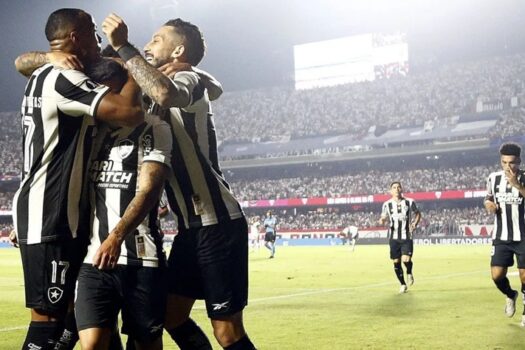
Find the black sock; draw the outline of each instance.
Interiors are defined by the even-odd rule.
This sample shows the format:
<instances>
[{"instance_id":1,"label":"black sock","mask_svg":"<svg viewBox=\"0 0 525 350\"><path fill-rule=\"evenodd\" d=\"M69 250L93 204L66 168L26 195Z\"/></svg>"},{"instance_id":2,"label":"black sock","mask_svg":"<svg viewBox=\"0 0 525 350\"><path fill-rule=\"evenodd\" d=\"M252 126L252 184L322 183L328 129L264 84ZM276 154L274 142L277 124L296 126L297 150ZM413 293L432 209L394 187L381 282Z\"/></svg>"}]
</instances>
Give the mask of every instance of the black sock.
<instances>
[{"instance_id":1,"label":"black sock","mask_svg":"<svg viewBox=\"0 0 525 350\"><path fill-rule=\"evenodd\" d=\"M412 274L412 272L413 262L411 261L407 261L409 262L404 262L404 264L406 268L407 274Z\"/></svg>"},{"instance_id":2,"label":"black sock","mask_svg":"<svg viewBox=\"0 0 525 350\"><path fill-rule=\"evenodd\" d=\"M401 266L401 262L397 262L399 263L394 263L394 270L397 277L401 285L406 285L404 278L403 270Z\"/></svg>"},{"instance_id":3,"label":"black sock","mask_svg":"<svg viewBox=\"0 0 525 350\"><path fill-rule=\"evenodd\" d=\"M78 332L76 324L76 319L74 314L74 310L67 313L65 321L65 326L62 334L58 342L57 342L55 350L73 350L76 344L79 339Z\"/></svg>"},{"instance_id":4,"label":"black sock","mask_svg":"<svg viewBox=\"0 0 525 350\"><path fill-rule=\"evenodd\" d=\"M197 324L190 318L182 324L175 328L167 331L175 342L179 346L181 350L212 350L211 344L207 337Z\"/></svg>"},{"instance_id":5,"label":"black sock","mask_svg":"<svg viewBox=\"0 0 525 350\"><path fill-rule=\"evenodd\" d=\"M127 341L126 344L126 350L136 350L134 339L130 336L128 335Z\"/></svg>"},{"instance_id":6,"label":"black sock","mask_svg":"<svg viewBox=\"0 0 525 350\"><path fill-rule=\"evenodd\" d=\"M512 290L511 286L510 288L510 283L507 277L504 277L499 279L494 281L494 282L499 290L509 298L513 298L517 292L517 291Z\"/></svg>"},{"instance_id":7,"label":"black sock","mask_svg":"<svg viewBox=\"0 0 525 350\"><path fill-rule=\"evenodd\" d=\"M56 344L62 333L64 328L63 323L59 322L36 322L32 321L30 323L26 338L22 347L23 350L41 349L42 350L50 350L54 349Z\"/></svg>"},{"instance_id":8,"label":"black sock","mask_svg":"<svg viewBox=\"0 0 525 350\"><path fill-rule=\"evenodd\" d=\"M247 335L246 335L240 339L236 342L226 347L223 348L226 350L256 350L256 349L253 343L252 343Z\"/></svg>"},{"instance_id":9,"label":"black sock","mask_svg":"<svg viewBox=\"0 0 525 350\"><path fill-rule=\"evenodd\" d=\"M123 348L120 336L118 325L115 325L110 337L109 350L122 350L125 348ZM134 347L130 349L134 349Z\"/></svg>"}]
</instances>

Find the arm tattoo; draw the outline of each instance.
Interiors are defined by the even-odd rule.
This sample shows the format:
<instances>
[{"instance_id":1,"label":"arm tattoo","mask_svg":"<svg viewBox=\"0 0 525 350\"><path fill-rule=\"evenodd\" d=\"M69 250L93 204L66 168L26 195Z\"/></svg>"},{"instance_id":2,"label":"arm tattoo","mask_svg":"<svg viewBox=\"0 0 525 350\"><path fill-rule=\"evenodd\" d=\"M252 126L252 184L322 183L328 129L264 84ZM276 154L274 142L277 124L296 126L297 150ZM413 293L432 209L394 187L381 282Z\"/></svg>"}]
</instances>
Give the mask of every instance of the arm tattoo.
<instances>
[{"instance_id":1,"label":"arm tattoo","mask_svg":"<svg viewBox=\"0 0 525 350\"><path fill-rule=\"evenodd\" d=\"M35 52L31 52L25 53L21 55L16 59L15 64L17 71L25 76L32 75L33 71L47 63L48 63L47 58L45 52L39 52L33 51Z\"/></svg>"},{"instance_id":2,"label":"arm tattoo","mask_svg":"<svg viewBox=\"0 0 525 350\"><path fill-rule=\"evenodd\" d=\"M118 235L119 240L124 240L125 236L134 231L136 228L144 219L158 201L164 185L164 181L168 171L165 165L158 163L144 163L140 174L139 183L139 190L126 209L121 219L111 233Z\"/></svg>"},{"instance_id":3,"label":"arm tattoo","mask_svg":"<svg viewBox=\"0 0 525 350\"><path fill-rule=\"evenodd\" d=\"M170 79L148 63L144 58L138 55L125 62L128 68L133 77L144 93L153 99L157 103L161 104L162 98L164 97L172 91L173 85Z\"/></svg>"}]
</instances>

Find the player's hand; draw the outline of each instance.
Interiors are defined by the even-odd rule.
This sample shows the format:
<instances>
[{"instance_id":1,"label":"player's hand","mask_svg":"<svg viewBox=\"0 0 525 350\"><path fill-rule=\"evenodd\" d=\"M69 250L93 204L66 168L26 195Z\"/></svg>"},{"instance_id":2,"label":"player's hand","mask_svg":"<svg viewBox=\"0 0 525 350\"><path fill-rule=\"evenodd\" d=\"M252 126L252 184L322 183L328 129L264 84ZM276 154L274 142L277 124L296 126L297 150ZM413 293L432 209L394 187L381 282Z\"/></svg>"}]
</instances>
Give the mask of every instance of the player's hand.
<instances>
[{"instance_id":1,"label":"player's hand","mask_svg":"<svg viewBox=\"0 0 525 350\"><path fill-rule=\"evenodd\" d=\"M487 211L492 214L496 214L499 209L499 206L495 203L493 201L487 200L484 203L484 205Z\"/></svg>"},{"instance_id":2,"label":"player's hand","mask_svg":"<svg viewBox=\"0 0 525 350\"><path fill-rule=\"evenodd\" d=\"M191 65L187 63L181 62L170 62L158 68L159 71L170 78L174 78L175 74L180 71L193 71L193 69Z\"/></svg>"},{"instance_id":3,"label":"player's hand","mask_svg":"<svg viewBox=\"0 0 525 350\"><path fill-rule=\"evenodd\" d=\"M411 223L409 227L410 234L411 232L412 234L415 230L417 226L413 223Z\"/></svg>"},{"instance_id":4,"label":"player's hand","mask_svg":"<svg viewBox=\"0 0 525 350\"><path fill-rule=\"evenodd\" d=\"M102 23L102 29L112 47L117 50L128 43L128 28L126 24L121 17L111 12Z\"/></svg>"},{"instance_id":5,"label":"player's hand","mask_svg":"<svg viewBox=\"0 0 525 350\"><path fill-rule=\"evenodd\" d=\"M13 228L10 233L8 238L9 238L10 243L16 248L18 248L19 247L17 237L16 231Z\"/></svg>"},{"instance_id":6,"label":"player's hand","mask_svg":"<svg viewBox=\"0 0 525 350\"><path fill-rule=\"evenodd\" d=\"M508 182L514 187L515 187L519 188L520 186L518 179L517 180L518 171L514 171L510 168L506 169L508 170L505 170L505 175Z\"/></svg>"},{"instance_id":7,"label":"player's hand","mask_svg":"<svg viewBox=\"0 0 525 350\"><path fill-rule=\"evenodd\" d=\"M85 69L83 65L76 55L71 54L59 51L51 51L46 53L46 58L49 63L56 67L64 68L65 69L81 70Z\"/></svg>"},{"instance_id":8,"label":"player's hand","mask_svg":"<svg viewBox=\"0 0 525 350\"><path fill-rule=\"evenodd\" d=\"M118 259L120 255L121 246L122 242L118 238L116 234L109 234L97 251L93 259L93 266L101 270L112 269L116 267Z\"/></svg>"}]
</instances>

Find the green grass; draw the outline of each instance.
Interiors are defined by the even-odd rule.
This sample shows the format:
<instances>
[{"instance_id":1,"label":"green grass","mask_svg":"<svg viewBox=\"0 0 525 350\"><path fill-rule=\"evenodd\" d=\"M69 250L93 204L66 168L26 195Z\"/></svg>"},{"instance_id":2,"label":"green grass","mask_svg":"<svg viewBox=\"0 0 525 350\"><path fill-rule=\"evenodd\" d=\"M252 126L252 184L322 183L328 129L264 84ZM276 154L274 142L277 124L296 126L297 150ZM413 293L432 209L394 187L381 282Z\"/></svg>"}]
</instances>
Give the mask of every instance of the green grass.
<instances>
[{"instance_id":1,"label":"green grass","mask_svg":"<svg viewBox=\"0 0 525 350\"><path fill-rule=\"evenodd\" d=\"M416 246L414 262L415 285L404 295L397 294L399 287L389 258L387 246L358 246L353 254L345 247L278 247L276 258L270 261L265 250L250 254L250 302L245 311L245 324L250 336L259 349L313 349L525 349L525 330L519 326L522 308L519 302L517 314L512 318L505 317L503 310L505 298L493 285L489 272L490 246ZM24 305L21 267L18 251L14 249L0 249L0 349L19 349L24 337L29 314ZM207 334L212 337L211 329L202 304L198 303L192 315L200 323ZM178 349L171 340L165 335L165 349ZM514 289L519 287L518 277L513 274L510 278ZM215 350L221 348L213 342Z\"/></svg>"}]
</instances>

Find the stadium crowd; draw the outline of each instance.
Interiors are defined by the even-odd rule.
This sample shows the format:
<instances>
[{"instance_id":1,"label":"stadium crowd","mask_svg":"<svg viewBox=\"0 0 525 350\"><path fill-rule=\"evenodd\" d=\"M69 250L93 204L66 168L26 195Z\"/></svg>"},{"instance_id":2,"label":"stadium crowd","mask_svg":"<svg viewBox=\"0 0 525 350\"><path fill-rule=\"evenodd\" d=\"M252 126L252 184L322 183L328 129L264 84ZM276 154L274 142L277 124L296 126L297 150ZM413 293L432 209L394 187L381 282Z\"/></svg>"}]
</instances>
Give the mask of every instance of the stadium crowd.
<instances>
[{"instance_id":1,"label":"stadium crowd","mask_svg":"<svg viewBox=\"0 0 525 350\"><path fill-rule=\"evenodd\" d=\"M225 93L214 105L214 110L219 138L224 142L252 142L278 140L288 137L296 138L315 135L347 133L353 135L358 139L366 135L371 126L377 125L389 128L407 126L423 125L425 121L445 120L457 115L475 112L477 103L510 100L513 96L522 99L524 91L525 73L525 53L509 56L488 58L483 60L445 65L433 71L381 80L306 90L278 87L267 89Z\"/></svg>"},{"instance_id":2,"label":"stadium crowd","mask_svg":"<svg viewBox=\"0 0 525 350\"><path fill-rule=\"evenodd\" d=\"M320 177L304 177L284 178L273 180L266 179L230 181L237 198L241 200L272 199L322 197L337 197L347 195L363 195L387 193L389 183L402 179L405 192L418 192L442 190L461 190L484 189L486 185L486 179L489 173L497 170L497 166L459 167L455 168L421 169L388 172L376 170L370 170L357 173L349 173L344 175Z\"/></svg>"},{"instance_id":3,"label":"stadium crowd","mask_svg":"<svg viewBox=\"0 0 525 350\"><path fill-rule=\"evenodd\" d=\"M278 219L278 231L311 230L340 230L345 227L352 224L357 226L361 229L373 228L377 228L380 212L376 211L342 211L337 208L318 208L314 210L303 212L296 212L292 209L280 209L274 208L274 213ZM480 225L493 224L493 217L486 212L480 203L480 206L463 208L422 209L422 219L416 233L419 235L428 235L446 230L459 229L459 225ZM176 228L176 222L172 220L162 220L162 229L167 233L173 233ZM255 217L260 218L265 216L260 213L255 213L249 210L247 218L249 222Z\"/></svg>"}]
</instances>

